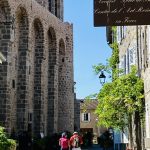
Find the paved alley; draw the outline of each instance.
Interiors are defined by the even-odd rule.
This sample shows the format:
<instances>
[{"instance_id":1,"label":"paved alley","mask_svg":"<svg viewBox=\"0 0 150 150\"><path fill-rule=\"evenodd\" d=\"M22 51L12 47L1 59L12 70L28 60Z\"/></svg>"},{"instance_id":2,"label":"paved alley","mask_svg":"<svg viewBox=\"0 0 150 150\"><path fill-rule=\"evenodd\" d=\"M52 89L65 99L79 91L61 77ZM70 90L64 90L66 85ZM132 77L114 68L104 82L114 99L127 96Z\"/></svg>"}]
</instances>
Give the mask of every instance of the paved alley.
<instances>
[{"instance_id":1,"label":"paved alley","mask_svg":"<svg viewBox=\"0 0 150 150\"><path fill-rule=\"evenodd\" d=\"M92 145L94 146L84 149L81 150L103 150L102 147L101 149L99 145Z\"/></svg>"}]
</instances>

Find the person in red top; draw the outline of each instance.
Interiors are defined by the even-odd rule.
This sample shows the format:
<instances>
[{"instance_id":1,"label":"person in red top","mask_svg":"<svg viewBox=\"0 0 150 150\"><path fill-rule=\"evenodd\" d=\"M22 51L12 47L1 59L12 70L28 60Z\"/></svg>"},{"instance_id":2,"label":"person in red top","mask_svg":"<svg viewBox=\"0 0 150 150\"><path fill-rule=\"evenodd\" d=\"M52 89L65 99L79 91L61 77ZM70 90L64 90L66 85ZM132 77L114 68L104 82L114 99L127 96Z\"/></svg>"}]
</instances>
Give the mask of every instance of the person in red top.
<instances>
[{"instance_id":1,"label":"person in red top","mask_svg":"<svg viewBox=\"0 0 150 150\"><path fill-rule=\"evenodd\" d=\"M81 150L81 144L83 144L82 137L78 135L78 132L74 132L70 139L70 144L72 148L72 150Z\"/></svg>"},{"instance_id":2,"label":"person in red top","mask_svg":"<svg viewBox=\"0 0 150 150\"><path fill-rule=\"evenodd\" d=\"M62 136L59 140L59 144L61 148L61 150L69 150L70 148L70 142L68 138L67 140L67 136L66 133L62 133Z\"/></svg>"}]
</instances>

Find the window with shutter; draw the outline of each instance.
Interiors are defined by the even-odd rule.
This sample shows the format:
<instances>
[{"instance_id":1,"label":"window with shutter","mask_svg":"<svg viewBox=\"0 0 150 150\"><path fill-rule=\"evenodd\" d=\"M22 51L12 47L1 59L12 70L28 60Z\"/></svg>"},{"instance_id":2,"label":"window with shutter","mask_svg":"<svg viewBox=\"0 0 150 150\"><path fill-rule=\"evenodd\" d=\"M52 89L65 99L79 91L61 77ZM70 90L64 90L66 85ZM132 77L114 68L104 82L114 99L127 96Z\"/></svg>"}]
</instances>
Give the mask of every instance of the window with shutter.
<instances>
[{"instance_id":1,"label":"window with shutter","mask_svg":"<svg viewBox=\"0 0 150 150\"><path fill-rule=\"evenodd\" d=\"M82 121L85 122L89 122L90 120L90 113L82 113Z\"/></svg>"},{"instance_id":2,"label":"window with shutter","mask_svg":"<svg viewBox=\"0 0 150 150\"><path fill-rule=\"evenodd\" d=\"M126 55L124 55L124 64L123 62L124 66L123 69L124 67L124 74L126 74Z\"/></svg>"},{"instance_id":3,"label":"window with shutter","mask_svg":"<svg viewBox=\"0 0 150 150\"><path fill-rule=\"evenodd\" d=\"M91 118L90 117L90 113L88 113L88 119L89 123Z\"/></svg>"},{"instance_id":4,"label":"window with shutter","mask_svg":"<svg viewBox=\"0 0 150 150\"><path fill-rule=\"evenodd\" d=\"M136 45L132 45L134 46L130 47L128 51L129 51L129 68L130 66L129 70L131 70L131 66L136 64L136 58L137 60L136 51Z\"/></svg>"},{"instance_id":5,"label":"window with shutter","mask_svg":"<svg viewBox=\"0 0 150 150\"><path fill-rule=\"evenodd\" d=\"M117 39L117 43L119 43L120 45L121 39L120 26L117 26L117 36L118 34Z\"/></svg>"},{"instance_id":6,"label":"window with shutter","mask_svg":"<svg viewBox=\"0 0 150 150\"><path fill-rule=\"evenodd\" d=\"M129 49L127 49L126 56L126 73L127 75L130 71L129 56Z\"/></svg>"},{"instance_id":7,"label":"window with shutter","mask_svg":"<svg viewBox=\"0 0 150 150\"><path fill-rule=\"evenodd\" d=\"M129 59L130 65L133 64L133 49L130 49L129 54L129 58L130 60Z\"/></svg>"},{"instance_id":8,"label":"window with shutter","mask_svg":"<svg viewBox=\"0 0 150 150\"><path fill-rule=\"evenodd\" d=\"M119 69L123 69L124 70L125 69L124 66L125 68L124 63L124 56L120 58L119 67ZM126 72L123 72L118 75L121 75L125 73Z\"/></svg>"},{"instance_id":9,"label":"window with shutter","mask_svg":"<svg viewBox=\"0 0 150 150\"><path fill-rule=\"evenodd\" d=\"M84 120L84 113L81 114L82 120L83 122Z\"/></svg>"}]
</instances>

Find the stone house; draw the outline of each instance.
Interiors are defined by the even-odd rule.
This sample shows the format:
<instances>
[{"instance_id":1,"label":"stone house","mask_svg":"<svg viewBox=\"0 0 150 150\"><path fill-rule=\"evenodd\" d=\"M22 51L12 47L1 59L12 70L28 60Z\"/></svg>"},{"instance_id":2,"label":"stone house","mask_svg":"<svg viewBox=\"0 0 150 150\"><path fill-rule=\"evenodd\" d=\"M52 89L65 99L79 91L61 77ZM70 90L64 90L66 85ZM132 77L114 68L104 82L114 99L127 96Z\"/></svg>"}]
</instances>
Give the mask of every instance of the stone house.
<instances>
[{"instance_id":1,"label":"stone house","mask_svg":"<svg viewBox=\"0 0 150 150\"><path fill-rule=\"evenodd\" d=\"M131 66L132 65L136 65L138 70L138 74L144 81L144 85L145 105L145 112L146 110L145 116L146 120L145 121L145 126L142 132L145 133L141 139L142 145L145 145L145 148L148 150L150 149L150 102L150 92L149 94L150 88L150 41L150 26L118 26L117 29L117 40L119 47L119 68L123 68L124 70L124 74L128 74L130 72ZM113 41L113 37L109 28L107 28L107 39L108 43L111 43ZM133 128L135 128L134 125ZM142 149L144 148L143 146Z\"/></svg>"},{"instance_id":2,"label":"stone house","mask_svg":"<svg viewBox=\"0 0 150 150\"><path fill-rule=\"evenodd\" d=\"M97 126L98 117L97 116L95 113L96 108L98 104L98 101L94 99L89 101L80 100L80 132L83 134L88 132L92 133L94 137L93 139L96 141L97 141L97 137L98 137L106 131L108 129L101 127Z\"/></svg>"},{"instance_id":3,"label":"stone house","mask_svg":"<svg viewBox=\"0 0 150 150\"><path fill-rule=\"evenodd\" d=\"M38 136L41 132L45 135L49 135L56 132L60 132L66 130L73 132L74 128L74 92L73 85L74 87L73 74L73 25L63 21L63 0L0 0L0 50L7 59L8 60L0 65L0 125L4 126L10 134L13 131L17 132L30 130L34 136Z\"/></svg>"},{"instance_id":4,"label":"stone house","mask_svg":"<svg viewBox=\"0 0 150 150\"><path fill-rule=\"evenodd\" d=\"M150 34L148 30L149 30L149 26L134 26L130 27L118 27L118 36L119 50L120 48L119 55L120 62L119 66L120 68L124 68L124 73L127 74L130 72L131 65L136 65L138 69L138 75L144 80L144 84L145 102L145 106L148 107L149 98L147 97L149 92L148 92L150 87L148 86L147 85L150 78L148 71L149 69L149 65L150 61L149 60L150 56L149 45L149 40ZM148 140L149 134L147 131L150 125L150 124L145 127L144 127L142 132L146 131L146 135L143 135L143 137L141 140L142 145L145 145L145 149L146 148L150 147ZM149 116L147 116L148 112L146 110L146 123L149 119ZM144 136L146 136L146 137L144 140ZM144 149L144 146L141 148ZM134 126L133 124L133 128L135 128ZM146 143L143 142L145 141Z\"/></svg>"}]
</instances>

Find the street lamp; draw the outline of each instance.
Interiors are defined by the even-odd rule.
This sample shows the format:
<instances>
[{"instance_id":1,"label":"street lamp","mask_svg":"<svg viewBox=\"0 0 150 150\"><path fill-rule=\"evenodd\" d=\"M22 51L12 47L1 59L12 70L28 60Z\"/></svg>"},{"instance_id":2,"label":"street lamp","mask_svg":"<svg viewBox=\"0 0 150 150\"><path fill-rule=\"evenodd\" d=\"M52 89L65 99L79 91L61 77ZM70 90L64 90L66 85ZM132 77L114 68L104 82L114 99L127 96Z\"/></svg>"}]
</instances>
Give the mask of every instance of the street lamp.
<instances>
[{"instance_id":1,"label":"street lamp","mask_svg":"<svg viewBox=\"0 0 150 150\"><path fill-rule=\"evenodd\" d=\"M102 86L105 82L106 77L103 71L101 71L101 73L99 77L101 85L102 83Z\"/></svg>"}]
</instances>

